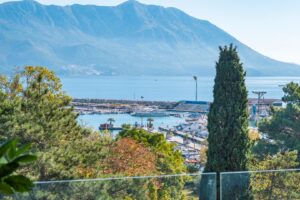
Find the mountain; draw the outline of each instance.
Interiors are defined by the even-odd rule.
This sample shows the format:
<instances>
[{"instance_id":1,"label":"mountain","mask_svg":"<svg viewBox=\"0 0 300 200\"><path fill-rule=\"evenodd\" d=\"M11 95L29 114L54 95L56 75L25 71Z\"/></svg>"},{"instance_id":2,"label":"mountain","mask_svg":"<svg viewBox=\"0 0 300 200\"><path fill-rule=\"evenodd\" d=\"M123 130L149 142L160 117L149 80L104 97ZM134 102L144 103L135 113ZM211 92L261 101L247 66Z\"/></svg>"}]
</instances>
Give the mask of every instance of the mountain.
<instances>
[{"instance_id":1,"label":"mountain","mask_svg":"<svg viewBox=\"0 0 300 200\"><path fill-rule=\"evenodd\" d=\"M232 43L237 46L248 75L264 76L279 75L300 75L300 65L281 62L264 56L250 48L216 26L207 21L194 18L177 9L151 5L145 5L133 0L128 1L117 6L72 5L66 6L43 5L31 0L9 2L0 4L0 73L11 73L16 66L33 65L47 66L60 74L83 74L133 75L213 75L215 71L215 62L218 58L218 46Z\"/></svg>"}]
</instances>

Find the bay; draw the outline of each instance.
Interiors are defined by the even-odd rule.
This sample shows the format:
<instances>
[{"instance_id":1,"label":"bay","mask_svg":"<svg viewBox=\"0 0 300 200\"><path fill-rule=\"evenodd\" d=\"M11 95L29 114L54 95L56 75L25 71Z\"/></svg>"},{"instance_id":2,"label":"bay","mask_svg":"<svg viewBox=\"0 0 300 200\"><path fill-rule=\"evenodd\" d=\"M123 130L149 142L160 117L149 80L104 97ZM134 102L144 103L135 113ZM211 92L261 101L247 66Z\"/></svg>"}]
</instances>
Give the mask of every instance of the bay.
<instances>
[{"instance_id":1,"label":"bay","mask_svg":"<svg viewBox=\"0 0 300 200\"><path fill-rule=\"evenodd\" d=\"M136 123L146 125L147 123L147 118L143 118L131 116L130 114L96 114L92 115L83 115L79 116L79 123L80 123L86 127L93 128L91 129L97 130L100 124L105 123L109 123L106 121L110 118L112 118L115 120L114 125L115 127L119 127L123 125L124 123L129 124L133 126ZM184 122L184 118L179 118L171 116L167 117L152 117L154 121L153 120L153 125L156 129L160 126L164 126L164 127L168 126L171 127L180 124Z\"/></svg>"},{"instance_id":2,"label":"bay","mask_svg":"<svg viewBox=\"0 0 300 200\"><path fill-rule=\"evenodd\" d=\"M113 99L140 100L141 96L143 96L144 100L165 101L195 100L195 82L192 76L189 77L185 76L160 77L144 76L137 77L127 76L92 76L90 77L61 77L64 91L73 98L90 98ZM253 98L257 97L251 91L267 91L265 98L271 98L280 99L283 95L282 86L292 81L300 83L300 77L246 77L246 84L248 91L248 96ZM127 114L106 114L104 115L83 115L79 117L80 123L94 129L98 129L100 123L106 123L108 118L115 118L115 126L120 126L125 123L132 124L136 122L141 123L141 118L134 117ZM198 100L211 101L213 100L213 93L214 77L198 77ZM161 125L166 125L173 126L182 123L182 119L173 117L154 118L154 125L156 128ZM146 120L145 118L143 123L146 124Z\"/></svg>"},{"instance_id":3,"label":"bay","mask_svg":"<svg viewBox=\"0 0 300 200\"><path fill-rule=\"evenodd\" d=\"M193 100L195 99L195 82L192 77L183 76L163 77L142 76L138 77L124 76L94 76L90 77L60 77L63 85L63 90L72 97L77 98L89 98L116 99L139 100L142 95L145 100L168 101ZM251 92L254 90L260 90L268 92L267 93L264 98L275 98L279 99L283 96L282 85L292 81L300 83L300 77L246 77L246 84L248 91L248 97L257 97ZM214 77L198 77L198 100L212 101L213 97L212 92L213 91Z\"/></svg>"}]
</instances>

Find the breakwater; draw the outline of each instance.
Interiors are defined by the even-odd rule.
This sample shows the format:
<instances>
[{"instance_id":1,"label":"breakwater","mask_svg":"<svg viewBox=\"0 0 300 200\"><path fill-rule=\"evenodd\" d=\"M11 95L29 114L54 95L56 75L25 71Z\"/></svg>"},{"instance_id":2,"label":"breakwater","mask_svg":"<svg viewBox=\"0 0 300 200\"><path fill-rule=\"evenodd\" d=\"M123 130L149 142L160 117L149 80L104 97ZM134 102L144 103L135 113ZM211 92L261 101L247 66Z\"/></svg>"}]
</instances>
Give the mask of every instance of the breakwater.
<instances>
[{"instance_id":1,"label":"breakwater","mask_svg":"<svg viewBox=\"0 0 300 200\"><path fill-rule=\"evenodd\" d=\"M128 100L108 99L99 99L79 98L74 98L72 101L72 105L75 106L88 106L88 105L92 106L96 106L111 105L111 106L116 105L131 105L150 106L155 106L159 108L160 109L172 109L178 105L178 102L170 101L147 101L143 100L143 101L132 100Z\"/></svg>"}]
</instances>

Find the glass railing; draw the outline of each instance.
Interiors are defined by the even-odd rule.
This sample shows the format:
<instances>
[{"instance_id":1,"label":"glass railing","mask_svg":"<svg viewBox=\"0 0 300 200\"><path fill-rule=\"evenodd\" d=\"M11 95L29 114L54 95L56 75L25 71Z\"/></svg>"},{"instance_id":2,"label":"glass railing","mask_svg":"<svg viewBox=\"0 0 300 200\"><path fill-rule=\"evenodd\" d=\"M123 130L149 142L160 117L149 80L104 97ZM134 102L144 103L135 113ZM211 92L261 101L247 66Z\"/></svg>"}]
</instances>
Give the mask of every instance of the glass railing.
<instances>
[{"instance_id":1,"label":"glass railing","mask_svg":"<svg viewBox=\"0 0 300 200\"><path fill-rule=\"evenodd\" d=\"M213 200L216 199L216 173L203 173L201 174L194 174L155 176L133 177L114 178L92 179L81 180L59 181L36 182L34 189L31 192L23 194L19 194L9 198L12 199L36 200L43 199L52 200L70 200L68 199L77 200L116 200L114 199L130 200L137 199L135 200L176 199L199 199L200 187L201 181L205 180L205 189L209 194L209 199Z\"/></svg>"},{"instance_id":2,"label":"glass railing","mask_svg":"<svg viewBox=\"0 0 300 200\"><path fill-rule=\"evenodd\" d=\"M283 170L266 170L258 171L236 172L224 172L220 174L220 195L222 200L242 199L275 200L277 199L280 200L284 199L289 200L300 200L300 169L287 169Z\"/></svg>"},{"instance_id":3,"label":"glass railing","mask_svg":"<svg viewBox=\"0 0 300 200\"><path fill-rule=\"evenodd\" d=\"M215 200L217 196L217 177L216 173L203 173L199 174L189 174L171 175L151 176L106 178L94 179L55 181L36 182L32 191L28 193L18 194L8 197L0 197L0 199L33 200L83 200L113 200L117 199L124 200L170 200L168 199L180 200L184 199L189 200ZM221 200L243 199L264 200L284 199L289 200L300 200L300 169L287 169L283 170L270 170L237 172L224 172L220 173L220 191L219 195Z\"/></svg>"}]
</instances>

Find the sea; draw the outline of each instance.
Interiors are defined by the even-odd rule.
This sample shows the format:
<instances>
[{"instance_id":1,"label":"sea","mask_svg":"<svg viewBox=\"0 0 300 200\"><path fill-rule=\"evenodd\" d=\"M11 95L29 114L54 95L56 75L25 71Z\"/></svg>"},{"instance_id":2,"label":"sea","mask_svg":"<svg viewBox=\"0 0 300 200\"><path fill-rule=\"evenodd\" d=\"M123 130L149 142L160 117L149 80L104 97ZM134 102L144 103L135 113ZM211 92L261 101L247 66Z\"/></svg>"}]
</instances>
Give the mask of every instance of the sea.
<instances>
[{"instance_id":1,"label":"sea","mask_svg":"<svg viewBox=\"0 0 300 200\"><path fill-rule=\"evenodd\" d=\"M139 100L143 99L145 101L170 101L191 100L195 100L196 86L195 81L192 76L172 76L168 77L162 76L99 76L77 77L60 77L63 85L63 90L70 96L74 98L89 98L112 99ZM263 98L269 98L280 99L283 95L282 87L291 81L300 83L300 77L247 77L245 79L248 92L248 97L255 98L256 96L252 91L263 91L267 92ZM136 122L140 123L142 119L125 114L116 114L112 115L84 115L79 117L79 122L96 130L100 123L105 123L108 118L114 118L116 126L126 123L132 124ZM209 101L213 101L213 93L214 77L199 77L197 86L198 100ZM154 125L157 126L163 123L171 126L180 122L179 118L174 117L154 118Z\"/></svg>"}]
</instances>

